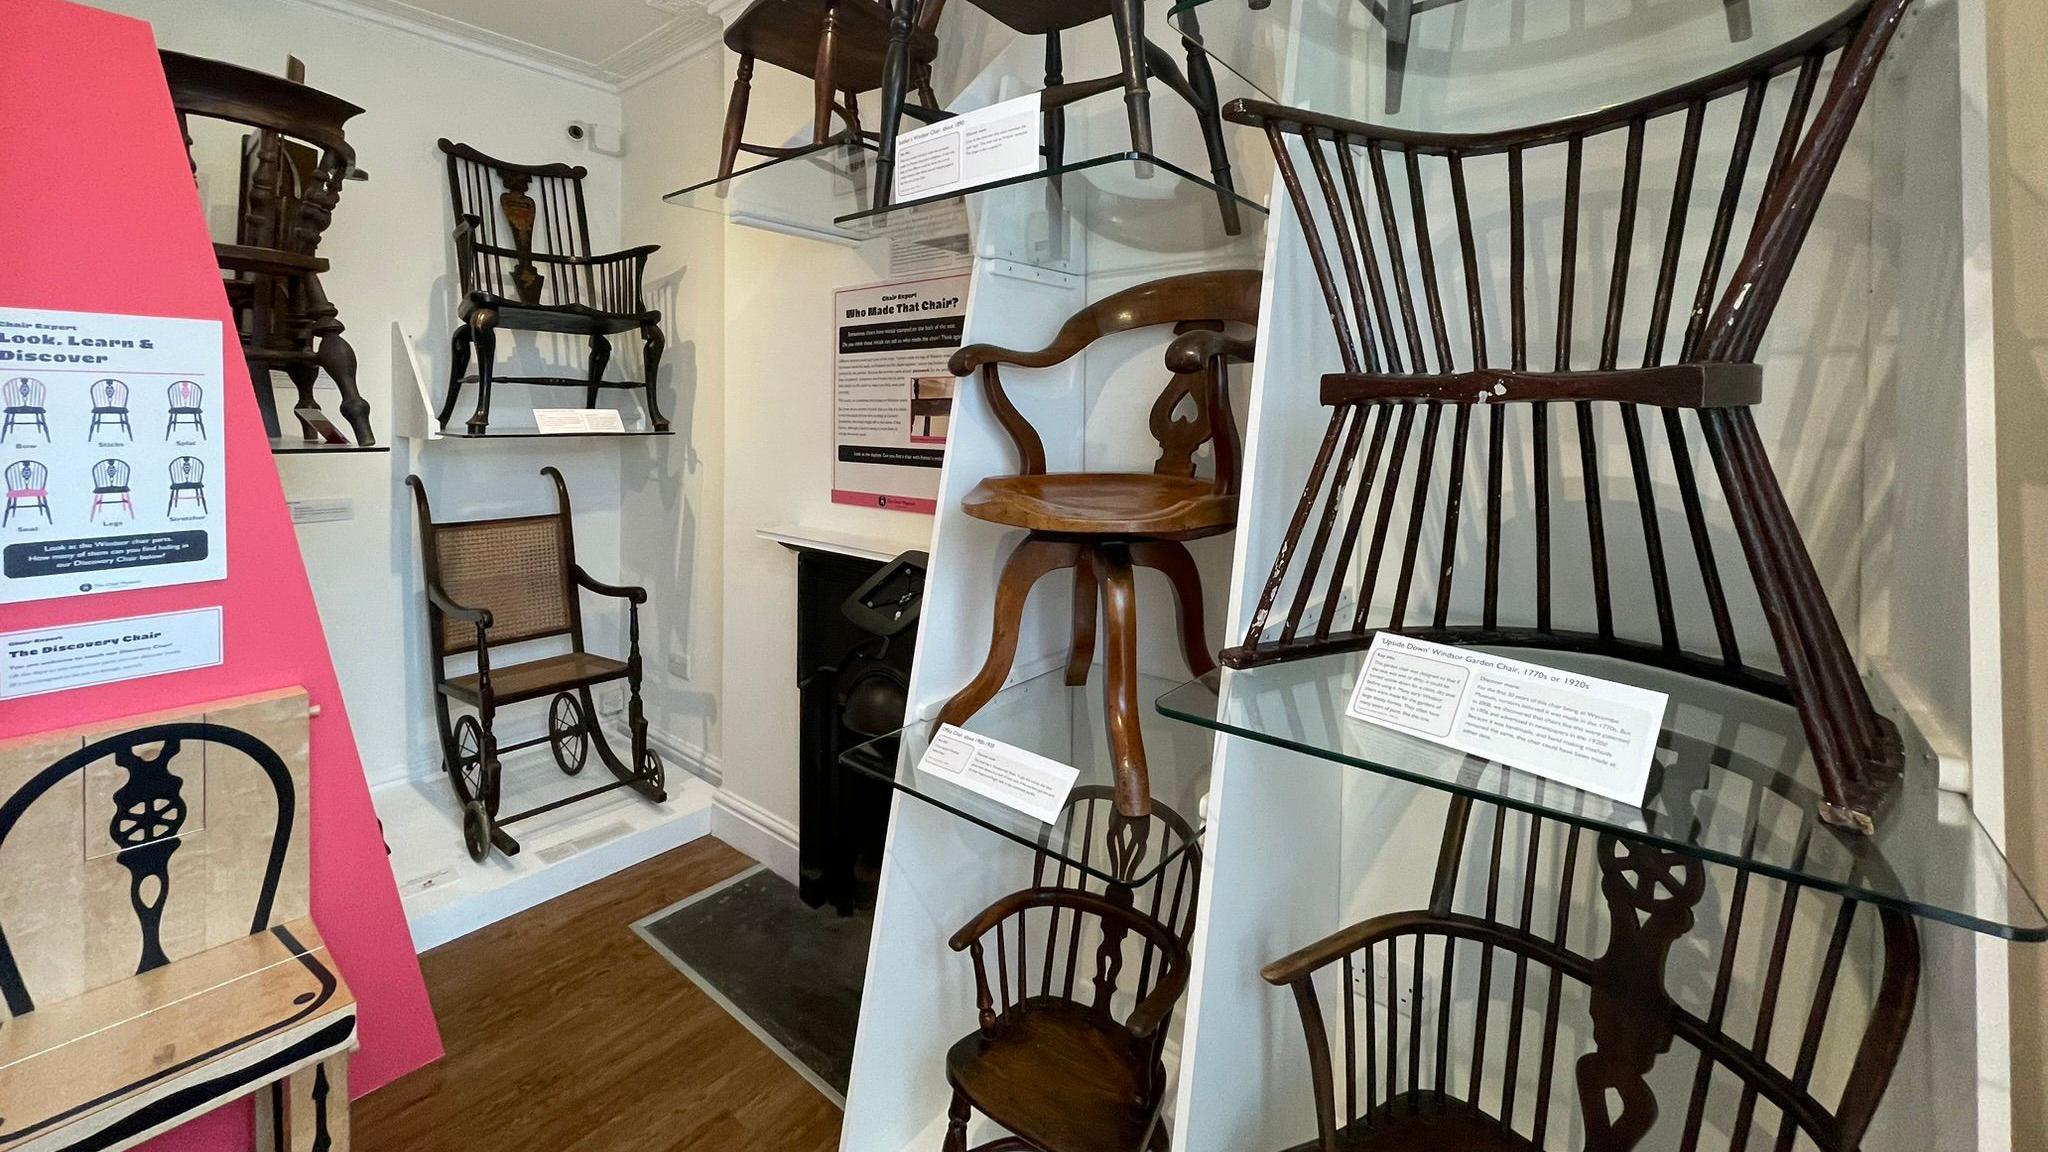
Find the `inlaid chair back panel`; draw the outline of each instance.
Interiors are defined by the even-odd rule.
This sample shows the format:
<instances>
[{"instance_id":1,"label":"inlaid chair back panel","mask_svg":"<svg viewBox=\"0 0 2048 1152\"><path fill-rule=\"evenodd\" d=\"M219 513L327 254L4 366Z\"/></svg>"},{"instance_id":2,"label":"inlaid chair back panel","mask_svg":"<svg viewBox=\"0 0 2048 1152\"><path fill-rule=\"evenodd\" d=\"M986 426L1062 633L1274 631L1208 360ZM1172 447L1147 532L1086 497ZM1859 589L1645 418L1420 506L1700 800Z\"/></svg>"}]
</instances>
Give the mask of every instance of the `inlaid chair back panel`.
<instances>
[{"instance_id":1,"label":"inlaid chair back panel","mask_svg":"<svg viewBox=\"0 0 2048 1152\"><path fill-rule=\"evenodd\" d=\"M1300 547L1282 550L1234 663L1341 645L1373 629L1525 629L1612 652L1632 646L1667 663L1782 696L1777 654L1759 625L1721 490L1757 444L1745 407L1760 394L1753 359L1906 0L1873 0L1755 60L1671 91L1572 119L1513 131L1455 136L1381 128L1258 104L1233 114L1267 129L1326 299L1341 373L1323 381L1331 415L1294 518Z\"/></svg>"},{"instance_id":2,"label":"inlaid chair back panel","mask_svg":"<svg viewBox=\"0 0 2048 1152\"><path fill-rule=\"evenodd\" d=\"M1404 1093L1440 1093L1498 1118L1541 1148L1844 1152L1856 1148L1903 1050L1919 974L1918 936L1909 916L1470 800L1454 799L1430 908L1375 918L1355 927L1353 944L1311 975L1312 994L1295 993L1311 1043L1327 1050L1331 1122L1349 1125ZM1785 837L1799 854L1826 849L1811 817L1814 795L1783 791L1740 764L1706 769L1721 806L1701 819L1751 822L1760 837ZM1712 757L1707 747L1681 745L1680 756Z\"/></svg>"},{"instance_id":3,"label":"inlaid chair back panel","mask_svg":"<svg viewBox=\"0 0 2048 1152\"><path fill-rule=\"evenodd\" d=\"M434 524L429 537L433 554L428 560L430 574L438 570L438 582L456 602L466 607L488 609L492 614L490 636L493 646L570 633L576 622L574 595L564 543L565 521L557 514L540 516ZM477 645L474 625L442 617L436 610L444 653L467 652Z\"/></svg>"},{"instance_id":4,"label":"inlaid chair back panel","mask_svg":"<svg viewBox=\"0 0 2048 1152\"><path fill-rule=\"evenodd\" d=\"M9 492L41 492L47 489L48 473L47 466L38 461L20 460L9 465L4 472L4 483Z\"/></svg>"},{"instance_id":5,"label":"inlaid chair back panel","mask_svg":"<svg viewBox=\"0 0 2048 1152\"><path fill-rule=\"evenodd\" d=\"M109 378L98 381L91 386L90 395L94 407L104 409L126 409L129 402L129 387L124 381Z\"/></svg>"},{"instance_id":6,"label":"inlaid chair back panel","mask_svg":"<svg viewBox=\"0 0 2048 1152\"><path fill-rule=\"evenodd\" d=\"M206 706L15 740L0 746L0 1016L16 1016L308 914L307 696L296 688Z\"/></svg>"},{"instance_id":7,"label":"inlaid chair back panel","mask_svg":"<svg viewBox=\"0 0 2048 1152\"><path fill-rule=\"evenodd\" d=\"M8 380L0 389L0 401L4 401L4 406L10 408L44 408L47 390L43 382L34 378L18 377Z\"/></svg>"},{"instance_id":8,"label":"inlaid chair back panel","mask_svg":"<svg viewBox=\"0 0 2048 1152\"><path fill-rule=\"evenodd\" d=\"M464 145L443 141L441 147L447 155L450 189L458 224L464 216L476 219L466 262L461 271L465 292L483 292L513 301L550 306L576 305L619 313L641 311L636 267L630 260L598 268L556 262L546 258L584 259L593 255L583 189L584 167L566 165L521 165L497 160Z\"/></svg>"}]
</instances>

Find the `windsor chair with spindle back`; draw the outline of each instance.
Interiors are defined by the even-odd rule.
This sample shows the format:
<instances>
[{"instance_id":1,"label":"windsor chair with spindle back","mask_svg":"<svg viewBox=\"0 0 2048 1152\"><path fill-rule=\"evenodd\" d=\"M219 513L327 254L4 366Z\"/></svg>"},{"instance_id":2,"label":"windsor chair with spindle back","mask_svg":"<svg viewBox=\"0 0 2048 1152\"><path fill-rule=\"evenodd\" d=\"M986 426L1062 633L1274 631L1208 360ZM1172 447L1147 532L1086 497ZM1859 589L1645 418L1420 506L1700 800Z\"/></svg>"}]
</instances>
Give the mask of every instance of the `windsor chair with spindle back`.
<instances>
[{"instance_id":1,"label":"windsor chair with spindle back","mask_svg":"<svg viewBox=\"0 0 2048 1152\"><path fill-rule=\"evenodd\" d=\"M453 417L473 349L476 357L478 405L466 424L471 436L486 433L494 384L511 383L585 387L587 407L594 408L601 389L642 389L652 430L665 432L670 425L657 403L656 380L666 341L659 311L647 307L642 284L646 261L660 246L646 245L611 253L593 254L583 185L587 169L564 164L522 165L493 158L467 145L442 139L456 224L454 229L461 293L448 388L438 420L445 429ZM586 336L591 357L582 379L544 376L501 377L494 372L497 332L501 328ZM612 351L609 337L637 329L642 339L644 376L641 382L604 380Z\"/></svg>"},{"instance_id":2,"label":"windsor chair with spindle back","mask_svg":"<svg viewBox=\"0 0 2048 1152\"><path fill-rule=\"evenodd\" d=\"M116 457L97 461L91 468L91 476L94 487L88 519L96 522L102 508L109 505L119 505L132 518L135 514L130 484L131 468L129 463Z\"/></svg>"},{"instance_id":3,"label":"windsor chair with spindle back","mask_svg":"<svg viewBox=\"0 0 2048 1152\"><path fill-rule=\"evenodd\" d=\"M33 427L41 432L46 442L49 438L46 403L47 387L41 380L28 377L17 377L7 381L0 390L0 436L11 435L18 425Z\"/></svg>"},{"instance_id":4,"label":"windsor chair with spindle back","mask_svg":"<svg viewBox=\"0 0 2048 1152\"><path fill-rule=\"evenodd\" d=\"M11 521L17 510L25 506L41 512L47 524L54 523L48 500L48 467L40 461L24 459L10 463L4 471L5 499L4 512L0 512L0 526L4 526Z\"/></svg>"},{"instance_id":5,"label":"windsor chair with spindle back","mask_svg":"<svg viewBox=\"0 0 2048 1152\"><path fill-rule=\"evenodd\" d=\"M1017 1137L982 1144L976 1152L1129 1152L1166 1146L1166 1131L1158 1120L1166 1083L1161 1055L1174 1008L1186 985L1201 873L1201 853L1186 819L1162 804L1141 818L1120 815L1113 787L1086 785L1075 788L1059 818L1042 832L1030 887L997 901L952 936L950 948L969 952L975 967L980 1028L948 1051L947 1076L953 1091L945 1151L966 1152L966 1124L977 1109ZM1178 857L1153 870L1160 857L1185 844ZM992 982L987 953L992 942L995 964ZM1127 1002L1131 1011L1120 1021L1114 1013Z\"/></svg>"},{"instance_id":6,"label":"windsor chair with spindle back","mask_svg":"<svg viewBox=\"0 0 2048 1152\"><path fill-rule=\"evenodd\" d=\"M1234 667L1367 647L1380 628L1449 643L1503 644L1601 653L1685 672L1797 705L1824 782L1823 818L1867 831L1901 766L1898 733L1873 710L1751 415L1761 395L1760 344L1888 44L1910 0L1864 0L1817 28L1741 64L1660 93L1573 118L1510 131L1452 134L1392 129L1269 104L1236 102L1227 115L1268 133L1337 337L1343 371L1323 377L1321 395L1332 414L1243 641L1222 655ZM1601 462L1619 427L1644 544L1652 638L1629 638L1620 624ZM1741 649L1694 444L1704 447L1774 640L1782 672L1757 667ZM1566 427L1575 433L1587 548L1569 567L1553 545L1552 453L1565 452ZM1589 216L1613 220L1611 265L1598 344L1573 340ZM1672 152L1672 193L1659 257L1650 269L1633 260L1651 134ZM1484 462L1482 595L1453 612L1473 453ZM1482 264L1473 189L1482 173L1504 182L1506 234L1506 277ZM1676 597L1658 478L1669 472L1682 514L1681 544L1697 571L1699 596ZM1529 225L1529 171L1561 169L1562 219L1554 233ZM1549 349L1533 338L1532 269L1554 270L1556 328ZM1593 628L1565 628L1554 609L1562 583L1583 577L1592 599ZM1510 497L1533 506L1533 549L1503 534L1502 507ZM1587 188L1589 150L1620 148L1618 188ZM1528 602L1506 596L1503 551L1534 560ZM1439 265L1462 272L1463 300L1445 294ZM1712 216L1704 241L1687 224L1700 199ZM1766 128L1765 104L1784 109L1775 141ZM1727 135L1725 150L1705 148L1709 124ZM1679 613L1690 602L1704 602L1705 625ZM1506 348L1492 330L1506 309ZM1434 577L1433 603L1414 598ZM1476 412L1483 444L1471 447Z\"/></svg>"},{"instance_id":7,"label":"windsor chair with spindle back","mask_svg":"<svg viewBox=\"0 0 2048 1152\"><path fill-rule=\"evenodd\" d=\"M187 380L173 382L167 389L167 420L165 434L167 440L179 427L187 428L204 440L206 436L204 416L204 390L198 383Z\"/></svg>"},{"instance_id":8,"label":"windsor chair with spindle back","mask_svg":"<svg viewBox=\"0 0 2048 1152\"><path fill-rule=\"evenodd\" d=\"M129 408L129 386L121 380L109 378L97 381L89 387L92 406L87 438L95 437L103 426L118 428L128 440L133 436Z\"/></svg>"}]
</instances>

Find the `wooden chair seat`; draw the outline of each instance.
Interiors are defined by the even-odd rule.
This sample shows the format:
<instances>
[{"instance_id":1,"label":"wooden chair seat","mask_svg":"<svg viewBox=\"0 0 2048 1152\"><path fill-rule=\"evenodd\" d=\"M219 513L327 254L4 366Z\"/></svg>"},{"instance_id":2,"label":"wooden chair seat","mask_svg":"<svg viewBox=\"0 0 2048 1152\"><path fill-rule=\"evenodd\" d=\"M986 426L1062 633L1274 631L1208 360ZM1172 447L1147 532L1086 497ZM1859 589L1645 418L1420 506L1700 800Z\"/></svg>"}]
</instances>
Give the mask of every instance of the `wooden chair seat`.
<instances>
[{"instance_id":1,"label":"wooden chair seat","mask_svg":"<svg viewBox=\"0 0 2048 1152\"><path fill-rule=\"evenodd\" d=\"M983 480L963 501L964 512L986 521L1042 532L1099 536L1138 536L1163 539L1190 539L1229 531L1236 519L1236 495L1219 493L1213 479L1152 474L1065 473L991 477Z\"/></svg>"},{"instance_id":2,"label":"wooden chair seat","mask_svg":"<svg viewBox=\"0 0 2048 1152\"><path fill-rule=\"evenodd\" d=\"M1131 1035L1120 1024L1092 1013L1087 1006L1051 995L1020 1002L1005 1012L999 1035L993 1038L978 1031L958 1041L947 1054L948 1082L977 1109L1003 1119L1015 1134L1044 1152L1137 1152L1146 1146L1155 1109L1148 1106L1133 1063ZM1155 1068L1155 1083L1164 1074Z\"/></svg>"},{"instance_id":3,"label":"wooden chair seat","mask_svg":"<svg viewBox=\"0 0 2048 1152\"><path fill-rule=\"evenodd\" d=\"M506 297L489 292L473 291L466 296L461 315L466 321L471 313L483 309L493 310L498 326L530 331L542 331L587 336L623 334L660 323L662 316L659 310L612 312L582 304L534 305L514 297Z\"/></svg>"},{"instance_id":4,"label":"wooden chair seat","mask_svg":"<svg viewBox=\"0 0 2048 1152\"><path fill-rule=\"evenodd\" d=\"M0 1029L0 1149L12 1152L66 1148L124 1148L141 1138L355 1046L357 1006L310 919L301 919L191 955L122 981L39 1006Z\"/></svg>"},{"instance_id":5,"label":"wooden chair seat","mask_svg":"<svg viewBox=\"0 0 2048 1152\"><path fill-rule=\"evenodd\" d=\"M1013 30L1024 35L1045 35L1078 27L1111 16L1111 0L970 0L975 6Z\"/></svg>"},{"instance_id":6,"label":"wooden chair seat","mask_svg":"<svg viewBox=\"0 0 2048 1152\"><path fill-rule=\"evenodd\" d=\"M492 669L493 700L501 704L524 701L626 677L629 667L622 661L586 652L572 652L515 665ZM478 703L478 675L470 674L449 679L441 688L448 696L469 703Z\"/></svg>"},{"instance_id":7,"label":"wooden chair seat","mask_svg":"<svg viewBox=\"0 0 2048 1152\"><path fill-rule=\"evenodd\" d=\"M828 6L827 0L755 0L727 29L724 43L735 52L815 80L821 38ZM891 13L886 5L870 0L835 0L838 25L831 80L836 91L864 92L882 87ZM930 63L937 55L936 33L924 28L914 28L908 45L912 63Z\"/></svg>"},{"instance_id":8,"label":"wooden chair seat","mask_svg":"<svg viewBox=\"0 0 2048 1152\"><path fill-rule=\"evenodd\" d=\"M1398 1096L1336 1132L1336 1148L1346 1152L1536 1152L1536 1146L1490 1116L1457 1099L1425 1090ZM1322 1145L1316 1139L1292 1147L1286 1152L1321 1152Z\"/></svg>"}]
</instances>

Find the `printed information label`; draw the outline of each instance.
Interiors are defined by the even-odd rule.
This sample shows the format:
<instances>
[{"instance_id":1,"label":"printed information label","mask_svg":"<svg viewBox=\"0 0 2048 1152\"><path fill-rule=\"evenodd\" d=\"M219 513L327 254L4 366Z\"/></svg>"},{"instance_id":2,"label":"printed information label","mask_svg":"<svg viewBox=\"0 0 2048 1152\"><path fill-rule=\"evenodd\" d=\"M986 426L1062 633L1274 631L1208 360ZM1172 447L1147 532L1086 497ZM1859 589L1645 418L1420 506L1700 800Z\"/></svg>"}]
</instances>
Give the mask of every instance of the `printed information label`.
<instances>
[{"instance_id":1,"label":"printed information label","mask_svg":"<svg viewBox=\"0 0 2048 1152\"><path fill-rule=\"evenodd\" d=\"M1382 632L1374 641L1346 711L1350 717L1416 736L1634 806L1642 805L1668 700L1667 694L1480 652Z\"/></svg>"},{"instance_id":2,"label":"printed information label","mask_svg":"<svg viewBox=\"0 0 2048 1152\"><path fill-rule=\"evenodd\" d=\"M535 408L536 430L543 434L622 434L625 430L620 412L615 409L553 409Z\"/></svg>"},{"instance_id":3,"label":"printed information label","mask_svg":"<svg viewBox=\"0 0 2048 1152\"><path fill-rule=\"evenodd\" d=\"M211 607L181 612L36 629L0 636L0 699L10 699L218 665L222 662L222 608Z\"/></svg>"},{"instance_id":4,"label":"printed information label","mask_svg":"<svg viewBox=\"0 0 2048 1152\"><path fill-rule=\"evenodd\" d=\"M1049 824L1057 821L1078 776L1076 768L949 724L940 727L919 764L920 769Z\"/></svg>"},{"instance_id":5,"label":"printed information label","mask_svg":"<svg viewBox=\"0 0 2048 1152\"><path fill-rule=\"evenodd\" d=\"M897 202L906 202L1037 172L1041 168L1042 100L1039 92L959 114L941 122L900 133L897 142L893 193Z\"/></svg>"}]
</instances>

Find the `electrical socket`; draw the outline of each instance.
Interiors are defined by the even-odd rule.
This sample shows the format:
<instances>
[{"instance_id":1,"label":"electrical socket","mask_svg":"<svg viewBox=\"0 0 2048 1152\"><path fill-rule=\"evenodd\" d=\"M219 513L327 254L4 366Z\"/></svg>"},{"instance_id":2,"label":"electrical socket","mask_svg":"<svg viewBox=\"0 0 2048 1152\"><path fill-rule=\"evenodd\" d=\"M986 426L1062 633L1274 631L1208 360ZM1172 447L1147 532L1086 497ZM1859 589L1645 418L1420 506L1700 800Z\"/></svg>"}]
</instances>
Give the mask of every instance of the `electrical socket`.
<instances>
[{"instance_id":1,"label":"electrical socket","mask_svg":"<svg viewBox=\"0 0 2048 1152\"><path fill-rule=\"evenodd\" d=\"M690 655L686 652L677 652L669 654L668 663L668 673L677 680L687 681L691 679L691 662Z\"/></svg>"}]
</instances>

